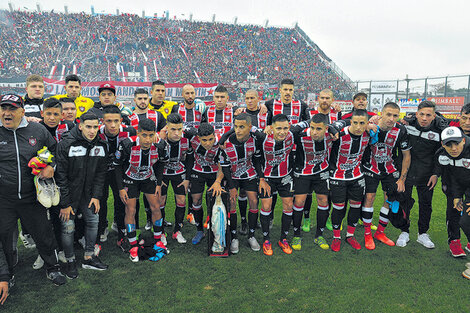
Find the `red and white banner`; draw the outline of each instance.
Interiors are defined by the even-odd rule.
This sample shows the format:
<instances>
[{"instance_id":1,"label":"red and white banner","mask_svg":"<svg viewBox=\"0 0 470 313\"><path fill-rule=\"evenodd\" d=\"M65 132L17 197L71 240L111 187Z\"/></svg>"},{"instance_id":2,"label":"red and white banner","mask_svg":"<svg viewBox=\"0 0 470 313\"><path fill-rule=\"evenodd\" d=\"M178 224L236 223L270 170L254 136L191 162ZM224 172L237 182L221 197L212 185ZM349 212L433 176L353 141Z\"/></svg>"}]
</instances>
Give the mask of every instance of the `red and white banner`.
<instances>
[{"instance_id":1,"label":"red and white banner","mask_svg":"<svg viewBox=\"0 0 470 313\"><path fill-rule=\"evenodd\" d=\"M436 105L436 109L438 112L445 113L460 113L462 107L465 103L465 97L429 97L426 99L432 101L437 104Z\"/></svg>"},{"instance_id":2,"label":"red and white banner","mask_svg":"<svg viewBox=\"0 0 470 313\"><path fill-rule=\"evenodd\" d=\"M98 87L105 83L113 84L116 88L116 96L132 98L134 97L134 91L138 88L145 88L150 94L151 82L132 82L110 81L101 81L97 82L82 82L82 89L81 94L86 97L99 97ZM45 94L65 94L65 81L61 81L45 78L44 79L45 87ZM204 97L211 96L218 84L210 84L202 83L200 84L192 84L196 91L196 97ZM166 84L166 97L182 97L182 87L186 84Z\"/></svg>"}]
</instances>

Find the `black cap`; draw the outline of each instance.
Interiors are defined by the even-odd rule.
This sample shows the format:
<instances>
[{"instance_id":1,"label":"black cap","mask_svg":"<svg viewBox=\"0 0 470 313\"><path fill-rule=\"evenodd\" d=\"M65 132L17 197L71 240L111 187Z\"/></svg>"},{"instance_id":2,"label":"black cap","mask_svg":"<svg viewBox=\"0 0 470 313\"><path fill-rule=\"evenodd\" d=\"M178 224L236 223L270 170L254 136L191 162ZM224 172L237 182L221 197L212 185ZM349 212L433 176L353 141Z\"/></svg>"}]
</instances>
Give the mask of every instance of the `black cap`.
<instances>
[{"instance_id":1,"label":"black cap","mask_svg":"<svg viewBox=\"0 0 470 313\"><path fill-rule=\"evenodd\" d=\"M24 101L21 96L13 94L6 94L2 96L1 95L0 105L8 104L18 108L24 108Z\"/></svg>"}]
</instances>

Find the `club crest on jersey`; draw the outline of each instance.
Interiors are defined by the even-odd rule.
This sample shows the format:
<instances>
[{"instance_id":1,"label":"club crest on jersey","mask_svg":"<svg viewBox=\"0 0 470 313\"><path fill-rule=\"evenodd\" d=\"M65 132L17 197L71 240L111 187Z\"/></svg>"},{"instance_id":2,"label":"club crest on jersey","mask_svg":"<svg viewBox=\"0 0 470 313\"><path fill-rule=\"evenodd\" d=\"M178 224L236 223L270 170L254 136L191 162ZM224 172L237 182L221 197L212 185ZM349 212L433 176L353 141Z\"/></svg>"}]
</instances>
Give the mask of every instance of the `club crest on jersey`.
<instances>
[{"instance_id":1,"label":"club crest on jersey","mask_svg":"<svg viewBox=\"0 0 470 313\"><path fill-rule=\"evenodd\" d=\"M299 111L297 110L299 109L295 109L293 110L294 114L298 114Z\"/></svg>"},{"instance_id":2,"label":"club crest on jersey","mask_svg":"<svg viewBox=\"0 0 470 313\"><path fill-rule=\"evenodd\" d=\"M470 161L463 161L462 163L465 168L470 168Z\"/></svg>"},{"instance_id":3,"label":"club crest on jersey","mask_svg":"<svg viewBox=\"0 0 470 313\"><path fill-rule=\"evenodd\" d=\"M435 138L435 134L433 133L429 133L428 135L428 139L433 140Z\"/></svg>"},{"instance_id":4,"label":"club crest on jersey","mask_svg":"<svg viewBox=\"0 0 470 313\"><path fill-rule=\"evenodd\" d=\"M225 120L229 121L231 117L229 116L225 116Z\"/></svg>"},{"instance_id":5,"label":"club crest on jersey","mask_svg":"<svg viewBox=\"0 0 470 313\"><path fill-rule=\"evenodd\" d=\"M392 138L388 138L386 141L386 143L391 144L393 143L394 139Z\"/></svg>"},{"instance_id":6,"label":"club crest on jersey","mask_svg":"<svg viewBox=\"0 0 470 313\"><path fill-rule=\"evenodd\" d=\"M167 108L164 109L164 110L167 115L169 113L169 109Z\"/></svg>"},{"instance_id":7,"label":"club crest on jersey","mask_svg":"<svg viewBox=\"0 0 470 313\"><path fill-rule=\"evenodd\" d=\"M79 109L82 113L83 112L85 111L85 107L80 106Z\"/></svg>"},{"instance_id":8,"label":"club crest on jersey","mask_svg":"<svg viewBox=\"0 0 470 313\"><path fill-rule=\"evenodd\" d=\"M120 160L119 159L121 158L121 152L120 151L116 151L115 154L116 159Z\"/></svg>"},{"instance_id":9,"label":"club crest on jersey","mask_svg":"<svg viewBox=\"0 0 470 313\"><path fill-rule=\"evenodd\" d=\"M31 146L35 146L37 142L36 138L31 137L30 139L29 137L29 143Z\"/></svg>"}]
</instances>

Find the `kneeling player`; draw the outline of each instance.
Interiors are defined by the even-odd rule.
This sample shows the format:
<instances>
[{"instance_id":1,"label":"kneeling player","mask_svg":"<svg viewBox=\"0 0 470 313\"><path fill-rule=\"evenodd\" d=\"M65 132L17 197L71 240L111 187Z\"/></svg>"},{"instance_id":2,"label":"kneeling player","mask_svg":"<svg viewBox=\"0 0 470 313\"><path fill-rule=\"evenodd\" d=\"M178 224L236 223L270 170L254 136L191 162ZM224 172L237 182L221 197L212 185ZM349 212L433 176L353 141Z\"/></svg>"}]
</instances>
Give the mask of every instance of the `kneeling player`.
<instances>
[{"instance_id":1,"label":"kneeling player","mask_svg":"<svg viewBox=\"0 0 470 313\"><path fill-rule=\"evenodd\" d=\"M121 199L125 205L125 221L128 239L131 247L137 245L135 221L136 201L140 196L140 192L143 192L149 203L152 214L152 220L155 240L161 240L166 246L166 239L162 232L162 218L159 203L159 197L161 189L163 166L162 156L165 156L164 147L164 141L158 144L154 144L156 133L155 123L149 119L143 119L139 121L137 133L137 137L127 138L122 141L115 157L115 165L116 181Z\"/></svg>"},{"instance_id":2,"label":"kneeling player","mask_svg":"<svg viewBox=\"0 0 470 313\"><path fill-rule=\"evenodd\" d=\"M363 160L364 173L366 186L365 190L366 194L362 211L364 225L365 247L370 250L375 249L375 244L371 232L373 210L373 206L379 181L382 185L382 189L384 193L388 190L395 190L398 192L404 192L406 176L411 162L410 146L406 129L405 127L397 122L399 118L400 109L398 105L392 102L388 102L383 108L381 118L378 124L378 135L376 143L371 142L365 152ZM390 207L387 201L387 194L385 194L385 200L380 212L379 225L377 230L374 235L374 238L390 246L395 246L394 242L385 236L384 230L388 223L388 218ZM401 170L401 175L396 164L397 152L400 148L403 155Z\"/></svg>"},{"instance_id":3,"label":"kneeling player","mask_svg":"<svg viewBox=\"0 0 470 313\"><path fill-rule=\"evenodd\" d=\"M329 191L328 182L329 174L328 170L329 164L329 157L333 141L330 136L326 136L328 116L323 114L315 114L310 121L310 128L305 132L294 136L296 148L294 178L294 211L303 211L306 201L308 195L315 191L317 200L317 225L314 243L318 245L323 249L329 249L329 246L323 236L323 232L329 215L329 210L328 197Z\"/></svg>"},{"instance_id":4,"label":"kneeling player","mask_svg":"<svg viewBox=\"0 0 470 313\"><path fill-rule=\"evenodd\" d=\"M459 128L455 127L448 127L441 133L442 147L436 153L437 162L441 170L444 178L446 176L447 192L453 199L454 206L452 210L447 209L448 224L452 226L453 234L457 239L449 240L450 252L455 257L465 257L466 255L461 246L460 239L460 227L463 231L470 242L470 144L469 137L465 136ZM470 280L470 270L466 270L462 275ZM470 253L470 243L467 243L466 250Z\"/></svg>"}]
</instances>

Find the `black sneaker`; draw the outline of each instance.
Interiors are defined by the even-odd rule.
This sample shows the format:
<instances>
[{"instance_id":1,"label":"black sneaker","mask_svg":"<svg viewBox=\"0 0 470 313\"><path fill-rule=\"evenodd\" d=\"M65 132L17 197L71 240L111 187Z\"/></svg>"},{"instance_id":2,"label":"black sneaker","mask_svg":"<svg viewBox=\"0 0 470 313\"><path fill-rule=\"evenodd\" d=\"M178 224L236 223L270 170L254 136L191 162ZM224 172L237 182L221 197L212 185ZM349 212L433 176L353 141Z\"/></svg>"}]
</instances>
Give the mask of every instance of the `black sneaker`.
<instances>
[{"instance_id":1,"label":"black sneaker","mask_svg":"<svg viewBox=\"0 0 470 313\"><path fill-rule=\"evenodd\" d=\"M246 222L242 222L241 225L240 234L243 235L247 235L248 233L248 223Z\"/></svg>"},{"instance_id":2,"label":"black sneaker","mask_svg":"<svg viewBox=\"0 0 470 313\"><path fill-rule=\"evenodd\" d=\"M98 256L92 256L92 258L85 260L83 260L82 264L82 268L87 269L98 270L103 271L107 269L108 267L109 266L103 263L102 263Z\"/></svg>"},{"instance_id":3,"label":"black sneaker","mask_svg":"<svg viewBox=\"0 0 470 313\"><path fill-rule=\"evenodd\" d=\"M68 261L64 266L65 268L64 273L66 277L70 279L74 279L78 277L78 272L77 265L75 260L71 260L73 261Z\"/></svg>"},{"instance_id":4,"label":"black sneaker","mask_svg":"<svg viewBox=\"0 0 470 313\"><path fill-rule=\"evenodd\" d=\"M55 269L48 272L47 270L46 274L47 278L51 280L56 286L64 285L66 283L66 279L65 277L59 270Z\"/></svg>"}]
</instances>

